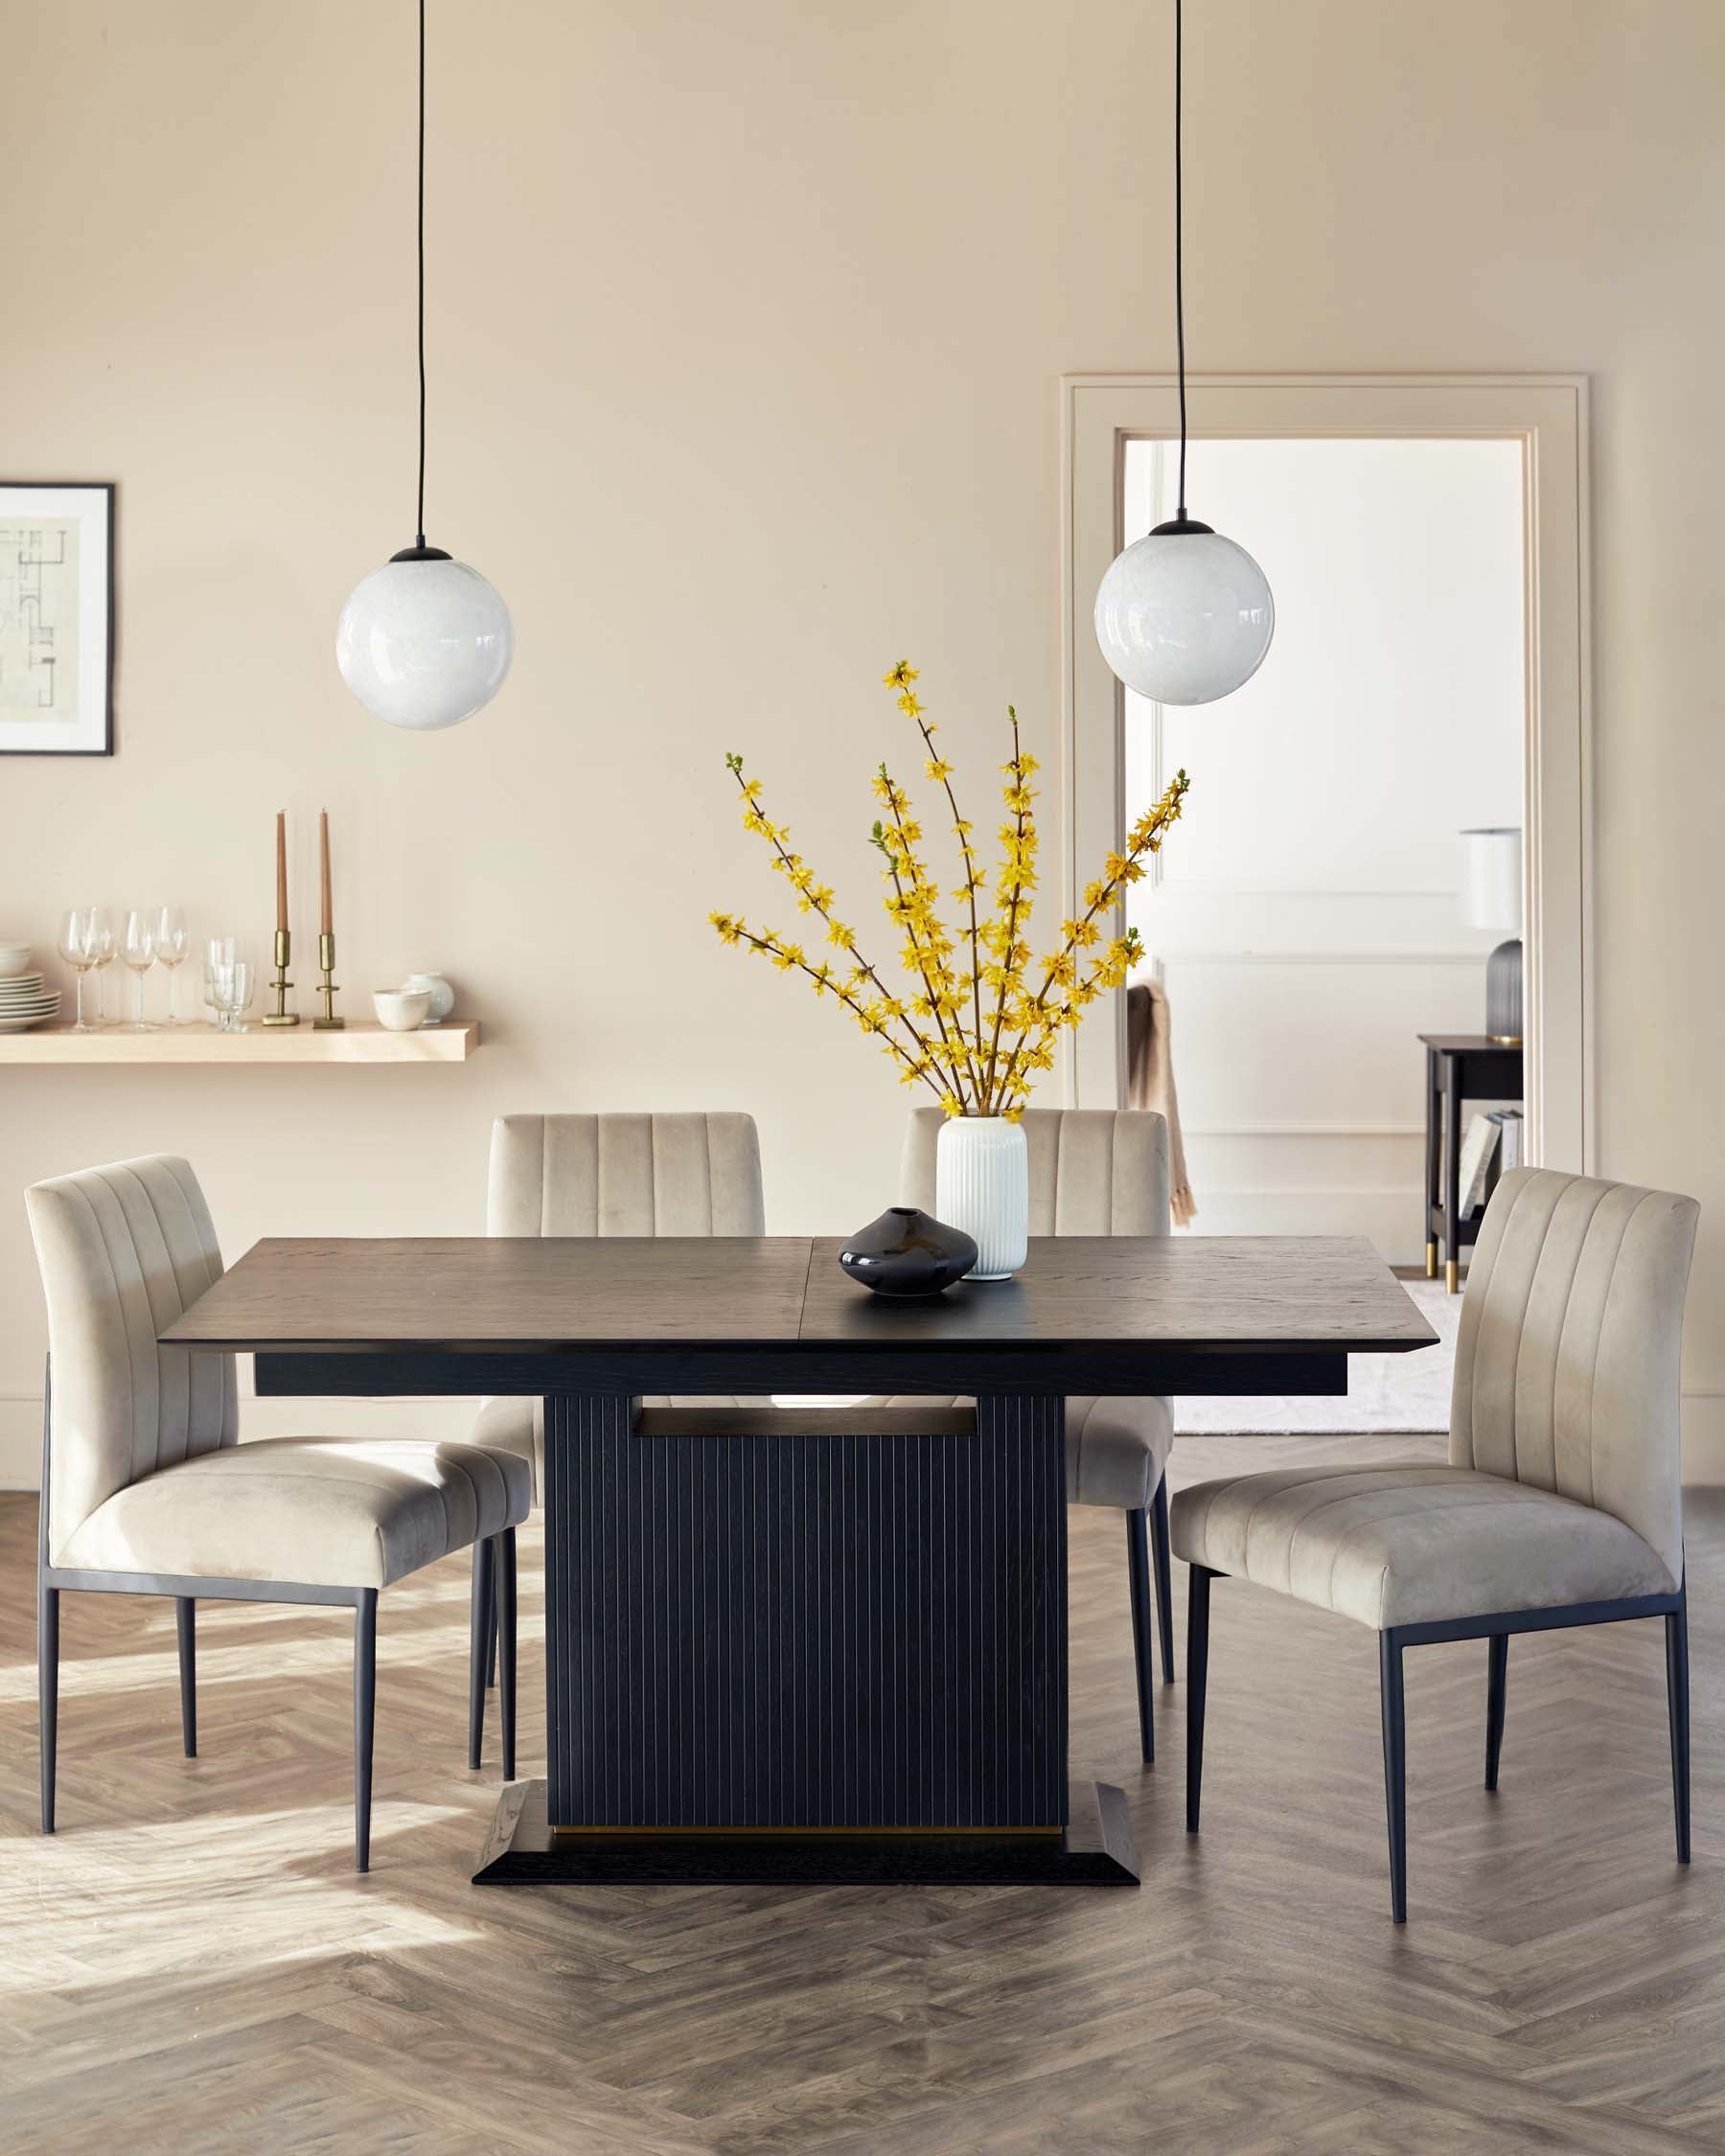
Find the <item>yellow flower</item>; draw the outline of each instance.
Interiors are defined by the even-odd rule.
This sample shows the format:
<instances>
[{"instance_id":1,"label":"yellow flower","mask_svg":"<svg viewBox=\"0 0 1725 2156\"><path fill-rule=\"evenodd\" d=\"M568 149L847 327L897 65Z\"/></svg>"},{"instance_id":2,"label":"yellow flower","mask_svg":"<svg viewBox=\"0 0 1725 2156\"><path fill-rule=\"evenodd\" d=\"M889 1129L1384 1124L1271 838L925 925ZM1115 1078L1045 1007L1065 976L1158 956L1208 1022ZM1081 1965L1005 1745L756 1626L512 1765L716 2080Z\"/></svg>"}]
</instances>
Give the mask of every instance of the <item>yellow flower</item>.
<instances>
[{"instance_id":1,"label":"yellow flower","mask_svg":"<svg viewBox=\"0 0 1725 2156\"><path fill-rule=\"evenodd\" d=\"M884 808L869 836L885 861L883 904L901 935L897 952L908 983L898 995L857 950L854 930L832 916L835 895L790 847L790 826L774 823L762 809L762 783L746 775L742 754L727 751L724 765L738 785L745 827L770 843L773 869L791 884L799 911L820 915L828 943L849 967L842 976L827 959L811 965L802 949L770 929L751 931L740 916L717 911L708 917L723 940L771 959L776 970L804 972L819 998L830 990L859 1029L877 1038L906 1085L927 1085L948 1114L1000 1114L1018 1120L1040 1073L1052 1068L1059 1031L1077 1025L1088 1007L1120 987L1144 953L1135 929L1108 938L1095 918L1145 873L1144 863L1181 814L1188 781L1184 770L1133 822L1121 851L1107 856L1103 874L1084 887L1085 910L1061 923L1061 944L1034 976L1025 930L1035 901L1039 843L1035 818L1037 759L1023 746L1016 709L1007 707L1014 737L1001 793L1006 812L998 867L986 872L952 794L954 765L933 746L934 728L912 687L918 670L903 660L883 677L900 710L914 721L925 743L924 776L945 791L962 869L953 889L967 904L969 943L948 931L937 911L943 890L918 854L923 833L907 791L881 763L870 786ZM992 887L999 914L985 921L976 901Z\"/></svg>"}]
</instances>

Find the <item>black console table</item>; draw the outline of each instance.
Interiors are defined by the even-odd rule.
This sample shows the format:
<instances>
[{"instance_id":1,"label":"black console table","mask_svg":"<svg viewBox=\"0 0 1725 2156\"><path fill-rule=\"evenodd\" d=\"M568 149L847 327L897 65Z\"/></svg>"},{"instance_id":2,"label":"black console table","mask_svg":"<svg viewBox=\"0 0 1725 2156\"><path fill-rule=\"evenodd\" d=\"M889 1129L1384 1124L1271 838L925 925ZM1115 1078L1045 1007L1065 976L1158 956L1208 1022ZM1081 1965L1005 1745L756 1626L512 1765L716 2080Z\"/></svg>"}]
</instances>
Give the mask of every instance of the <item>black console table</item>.
<instances>
[{"instance_id":1,"label":"black console table","mask_svg":"<svg viewBox=\"0 0 1725 2156\"><path fill-rule=\"evenodd\" d=\"M1439 1244L1443 1247L1446 1287L1451 1294L1459 1292L1460 1250L1476 1241L1478 1217L1460 1218L1460 1169L1462 1104L1469 1100L1522 1100L1524 1092L1523 1048L1518 1044L1506 1044L1484 1036L1419 1035L1427 1053L1425 1144L1425 1224L1427 1278L1436 1277Z\"/></svg>"}]
</instances>

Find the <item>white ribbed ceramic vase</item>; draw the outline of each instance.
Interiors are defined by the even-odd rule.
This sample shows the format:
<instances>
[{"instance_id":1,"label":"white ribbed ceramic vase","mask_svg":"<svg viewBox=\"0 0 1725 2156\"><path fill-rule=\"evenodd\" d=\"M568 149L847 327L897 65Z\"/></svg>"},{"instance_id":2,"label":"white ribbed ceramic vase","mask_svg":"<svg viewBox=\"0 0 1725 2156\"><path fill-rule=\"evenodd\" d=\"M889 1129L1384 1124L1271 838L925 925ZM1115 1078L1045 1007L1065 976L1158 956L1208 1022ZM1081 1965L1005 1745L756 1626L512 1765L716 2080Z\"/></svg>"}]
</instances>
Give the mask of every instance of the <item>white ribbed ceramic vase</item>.
<instances>
[{"instance_id":1,"label":"white ribbed ceramic vase","mask_svg":"<svg viewBox=\"0 0 1725 2156\"><path fill-rule=\"evenodd\" d=\"M970 1235L978 1243L978 1260L967 1277L981 1281L1008 1279L1024 1262L1027 1251L1028 1198L1026 1141L1022 1124L1000 1117L948 1117L938 1135L935 1214L938 1220Z\"/></svg>"}]
</instances>

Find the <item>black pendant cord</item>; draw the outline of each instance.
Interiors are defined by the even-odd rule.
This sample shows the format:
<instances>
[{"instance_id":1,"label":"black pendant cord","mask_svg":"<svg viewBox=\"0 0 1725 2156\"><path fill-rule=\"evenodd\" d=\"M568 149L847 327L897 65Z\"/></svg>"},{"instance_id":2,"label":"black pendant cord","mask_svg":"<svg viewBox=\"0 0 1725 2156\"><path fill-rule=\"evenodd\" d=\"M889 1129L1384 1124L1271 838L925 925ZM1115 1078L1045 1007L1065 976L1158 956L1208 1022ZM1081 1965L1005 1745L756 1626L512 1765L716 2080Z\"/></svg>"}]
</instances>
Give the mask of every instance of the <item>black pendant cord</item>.
<instances>
[{"instance_id":1,"label":"black pendant cord","mask_svg":"<svg viewBox=\"0 0 1725 2156\"><path fill-rule=\"evenodd\" d=\"M1175 0L1174 192L1176 216L1175 251L1178 383L1180 426L1178 521L1187 521L1185 488L1187 431L1184 311L1183 205L1183 0Z\"/></svg>"},{"instance_id":2,"label":"black pendant cord","mask_svg":"<svg viewBox=\"0 0 1725 2156\"><path fill-rule=\"evenodd\" d=\"M417 316L419 392L419 451L416 529L416 547L426 549L424 507L426 464L426 386L425 325L425 172L426 150L426 0L419 0L419 102L417 203L418 306Z\"/></svg>"}]
</instances>

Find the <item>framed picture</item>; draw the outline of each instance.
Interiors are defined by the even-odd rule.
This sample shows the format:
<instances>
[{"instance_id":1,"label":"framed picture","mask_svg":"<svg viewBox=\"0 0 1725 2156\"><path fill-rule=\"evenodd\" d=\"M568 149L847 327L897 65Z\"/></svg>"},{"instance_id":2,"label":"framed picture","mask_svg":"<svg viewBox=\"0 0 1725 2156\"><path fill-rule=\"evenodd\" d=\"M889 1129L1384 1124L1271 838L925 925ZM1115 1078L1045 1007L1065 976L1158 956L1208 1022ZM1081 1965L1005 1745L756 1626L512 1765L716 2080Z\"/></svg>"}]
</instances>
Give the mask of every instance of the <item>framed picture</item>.
<instances>
[{"instance_id":1,"label":"framed picture","mask_svg":"<svg viewBox=\"0 0 1725 2156\"><path fill-rule=\"evenodd\" d=\"M0 482L0 754L112 754L113 485Z\"/></svg>"}]
</instances>

